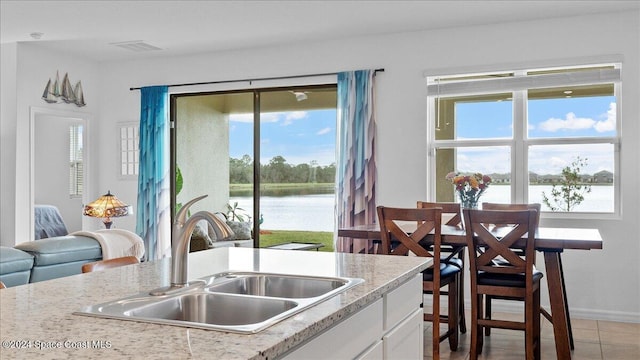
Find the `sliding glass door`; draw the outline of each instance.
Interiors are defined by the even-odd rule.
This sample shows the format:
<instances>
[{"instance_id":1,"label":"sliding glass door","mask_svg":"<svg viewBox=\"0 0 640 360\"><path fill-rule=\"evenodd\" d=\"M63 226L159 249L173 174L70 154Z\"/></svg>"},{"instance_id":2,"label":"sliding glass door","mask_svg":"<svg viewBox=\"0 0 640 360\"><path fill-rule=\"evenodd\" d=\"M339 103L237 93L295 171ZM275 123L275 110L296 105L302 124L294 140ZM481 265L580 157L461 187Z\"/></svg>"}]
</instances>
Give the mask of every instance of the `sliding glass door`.
<instances>
[{"instance_id":1,"label":"sliding glass door","mask_svg":"<svg viewBox=\"0 0 640 360\"><path fill-rule=\"evenodd\" d=\"M299 87L201 94L173 95L172 100L172 162L176 176L172 190L175 207L197 196L207 194L207 198L195 204L191 211L205 210L224 214L228 220L240 223L239 232L249 231L255 246L264 247L293 241L322 243L325 251L333 251L335 155L336 131L336 85Z\"/></svg>"}]
</instances>

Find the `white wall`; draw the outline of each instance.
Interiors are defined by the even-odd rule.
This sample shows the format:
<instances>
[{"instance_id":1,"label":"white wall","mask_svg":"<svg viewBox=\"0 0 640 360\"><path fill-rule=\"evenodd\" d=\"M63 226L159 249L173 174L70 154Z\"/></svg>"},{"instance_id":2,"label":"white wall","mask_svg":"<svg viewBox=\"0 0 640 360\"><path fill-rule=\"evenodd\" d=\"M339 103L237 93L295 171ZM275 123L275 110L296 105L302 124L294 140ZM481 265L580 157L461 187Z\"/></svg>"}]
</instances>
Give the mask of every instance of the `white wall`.
<instances>
[{"instance_id":1,"label":"white wall","mask_svg":"<svg viewBox=\"0 0 640 360\"><path fill-rule=\"evenodd\" d=\"M227 165L229 161L229 123L228 116L220 112L221 105L217 104L221 99L214 97L189 96L176 100L176 127L178 131L176 150L176 162L180 169L183 179L183 187L181 191L176 197L176 203L183 204L201 195L209 195L191 206L191 213L202 210L226 213L226 205L229 200L229 169Z\"/></svg>"},{"instance_id":2,"label":"white wall","mask_svg":"<svg viewBox=\"0 0 640 360\"><path fill-rule=\"evenodd\" d=\"M8 246L31 240L30 233L31 194L30 187L30 110L35 107L43 111L75 113L84 118L91 118L91 122L99 120L92 115L98 112L99 87L97 63L44 49L30 43L18 43L8 62L15 61L16 66L6 70L9 79L15 75L15 88L8 90L12 93L5 93L5 46L3 43L2 114L2 208L7 210L3 211L1 224L2 232L1 245ZM81 108L65 103L48 104L41 99L47 80L55 77L56 71L60 72L60 80L67 72L74 86L76 81L81 80L87 105ZM84 200L92 200L102 194L93 184L97 176L87 173L89 181L86 185L88 192ZM89 123L87 127L89 135L87 142L89 147L98 146L97 134L91 131L93 124ZM87 163L93 163L92 151L87 149ZM92 218L84 221L90 226ZM10 98L15 94L15 100ZM15 219L10 218L15 213Z\"/></svg>"},{"instance_id":3,"label":"white wall","mask_svg":"<svg viewBox=\"0 0 640 360\"><path fill-rule=\"evenodd\" d=\"M384 67L386 72L377 75L377 114L378 204L413 207L416 200L426 198L426 88L423 76L425 72L438 73L444 69L462 71L500 69L514 65L525 66L568 65L604 56L617 55L623 60L623 99L619 107L622 118L622 175L623 210L621 220L543 220L543 226L597 227L605 240L604 249L591 251L567 251L563 256L570 306L574 316L640 322L640 262L636 261L640 253L640 212L638 208L640 197L637 187L640 163L640 124L638 120L640 92L640 17L638 11L547 20L367 37L183 57L138 61L106 63L100 65L100 110L96 130L101 135L100 150L96 160L101 164L99 187L109 186L124 202L134 203L137 192L135 181L121 181L117 175L116 126L118 122L137 121L139 114L139 91L129 91L130 87L165 84L318 73ZM135 218L117 219L120 227L135 229ZM233 87L250 86L236 83Z\"/></svg>"},{"instance_id":4,"label":"white wall","mask_svg":"<svg viewBox=\"0 0 640 360\"><path fill-rule=\"evenodd\" d=\"M104 119L136 119L140 94L127 88L138 86L317 73L383 67L386 71L377 75L378 177L378 204L413 206L416 200L426 198L426 88L423 76L425 72L438 73L438 69L500 69L508 65L572 65L576 59L584 61L602 56L621 55L623 60L623 100L620 109L623 118L622 189L624 193L623 216L620 220L594 221L544 221L542 225L586 227L598 227L606 241L602 251L567 251L563 257L570 305L574 315L640 321L640 269L637 258L640 253L638 195L637 187L640 128L637 120L639 91L639 18L637 12L598 15L520 23L514 23L346 39L341 40L156 60L104 64L102 101L120 104L104 108L101 114ZM133 183L126 191L123 183L121 192L135 194ZM114 161L105 157L112 151L103 151L103 162ZM610 281L624 273L625 281ZM102 131L106 132L113 124L104 123Z\"/></svg>"},{"instance_id":5,"label":"white wall","mask_svg":"<svg viewBox=\"0 0 640 360\"><path fill-rule=\"evenodd\" d=\"M68 232L72 232L82 230L82 223L83 217L82 213L83 205L81 198L69 196L69 127L73 125L83 125L83 121L78 119L47 115L34 117L33 131L34 139L34 152L33 156L34 164L34 203L53 205L57 207L63 219Z\"/></svg>"},{"instance_id":6,"label":"white wall","mask_svg":"<svg viewBox=\"0 0 640 360\"><path fill-rule=\"evenodd\" d=\"M16 88L17 70L17 44L2 44L0 50L0 77L1 81L0 96L0 207L0 245L14 245L15 229L15 178L13 169L15 169L16 126L17 100Z\"/></svg>"}]
</instances>

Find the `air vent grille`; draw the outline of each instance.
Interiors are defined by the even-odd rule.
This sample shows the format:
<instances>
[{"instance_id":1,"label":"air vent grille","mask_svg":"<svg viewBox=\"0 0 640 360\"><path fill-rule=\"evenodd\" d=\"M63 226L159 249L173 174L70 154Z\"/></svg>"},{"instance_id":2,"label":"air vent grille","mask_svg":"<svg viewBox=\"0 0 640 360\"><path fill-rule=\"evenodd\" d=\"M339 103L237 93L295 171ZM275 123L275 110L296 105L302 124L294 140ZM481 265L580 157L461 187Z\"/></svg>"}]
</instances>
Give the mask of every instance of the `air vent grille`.
<instances>
[{"instance_id":1,"label":"air vent grille","mask_svg":"<svg viewBox=\"0 0 640 360\"><path fill-rule=\"evenodd\" d=\"M130 51L137 52L153 51L158 50L162 50L162 49L152 45L148 44L141 40L131 41L112 43L110 45L116 46Z\"/></svg>"}]
</instances>

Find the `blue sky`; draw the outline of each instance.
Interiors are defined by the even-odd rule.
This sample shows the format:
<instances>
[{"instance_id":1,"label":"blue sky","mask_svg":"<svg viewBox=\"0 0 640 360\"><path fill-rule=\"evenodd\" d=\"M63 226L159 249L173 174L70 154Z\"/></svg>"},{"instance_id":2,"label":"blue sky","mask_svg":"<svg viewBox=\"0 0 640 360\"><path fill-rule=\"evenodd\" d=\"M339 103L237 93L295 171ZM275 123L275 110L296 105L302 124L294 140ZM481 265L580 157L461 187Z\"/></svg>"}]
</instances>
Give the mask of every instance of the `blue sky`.
<instances>
[{"instance_id":1,"label":"blue sky","mask_svg":"<svg viewBox=\"0 0 640 360\"><path fill-rule=\"evenodd\" d=\"M335 162L336 142L336 110L327 110L301 111L266 113L261 113L261 163L265 164L274 157L279 155L284 157L288 164L295 165L303 163L308 163L314 160L321 166L326 166ZM239 158L246 154L253 156L253 125L252 114L231 114L230 119L230 157Z\"/></svg>"},{"instance_id":2,"label":"blue sky","mask_svg":"<svg viewBox=\"0 0 640 360\"><path fill-rule=\"evenodd\" d=\"M275 156L282 155L291 166L316 160L318 165L325 166L335 162L336 130L336 110L316 110L272 113L263 113L261 131L261 163L267 163ZM529 138L588 137L615 136L616 105L614 96L601 96L535 100L528 102ZM457 137L471 139L508 138L512 137L512 101L482 102L458 103L456 107L457 127ZM594 173L601 170L613 171L613 146L608 144L596 145L554 145L536 146L529 149L529 169L540 174L557 174L577 156L588 159L587 173ZM506 148L466 148L458 152L458 171L509 172L510 154ZM230 156L236 158L253 154L253 125L252 114L232 114L230 118Z\"/></svg>"},{"instance_id":3,"label":"blue sky","mask_svg":"<svg viewBox=\"0 0 640 360\"><path fill-rule=\"evenodd\" d=\"M616 135L616 105L614 96L603 96L534 100L528 102L528 138L595 137L607 137ZM458 139L512 138L512 101L495 102L458 103L455 110L458 126L456 130ZM588 166L583 172L594 173L601 170L613 171L613 145L607 144L593 145L544 145L529 147L529 169L539 174L557 174L577 156L588 159ZM458 171L477 171L485 173L498 172L509 172L510 156L505 148L480 149L476 148L468 148L458 152Z\"/></svg>"}]
</instances>

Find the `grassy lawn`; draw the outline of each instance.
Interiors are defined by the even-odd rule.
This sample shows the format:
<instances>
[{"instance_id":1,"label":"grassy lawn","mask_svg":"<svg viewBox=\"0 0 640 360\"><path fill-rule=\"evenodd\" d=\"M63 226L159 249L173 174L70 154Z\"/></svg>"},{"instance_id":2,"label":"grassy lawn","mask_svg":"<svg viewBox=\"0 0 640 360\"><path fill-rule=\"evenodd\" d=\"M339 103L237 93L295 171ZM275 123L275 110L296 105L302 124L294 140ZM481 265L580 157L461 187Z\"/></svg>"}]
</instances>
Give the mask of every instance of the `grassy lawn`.
<instances>
[{"instance_id":1,"label":"grassy lawn","mask_svg":"<svg viewBox=\"0 0 640 360\"><path fill-rule=\"evenodd\" d=\"M261 189L283 189L311 189L315 188L324 189L334 189L334 183L261 183ZM253 190L253 184L230 184L230 190Z\"/></svg>"},{"instance_id":2,"label":"grassy lawn","mask_svg":"<svg viewBox=\"0 0 640 360\"><path fill-rule=\"evenodd\" d=\"M333 252L333 232L294 231L273 230L267 230L260 234L260 247L264 247L290 242L322 243L325 246L321 248L318 251Z\"/></svg>"},{"instance_id":3,"label":"grassy lawn","mask_svg":"<svg viewBox=\"0 0 640 360\"><path fill-rule=\"evenodd\" d=\"M316 194L325 194L334 192L334 183L262 183L260 189L261 194L265 196L280 196L293 195ZM229 192L230 196L252 196L253 192L253 184L230 184Z\"/></svg>"}]
</instances>

